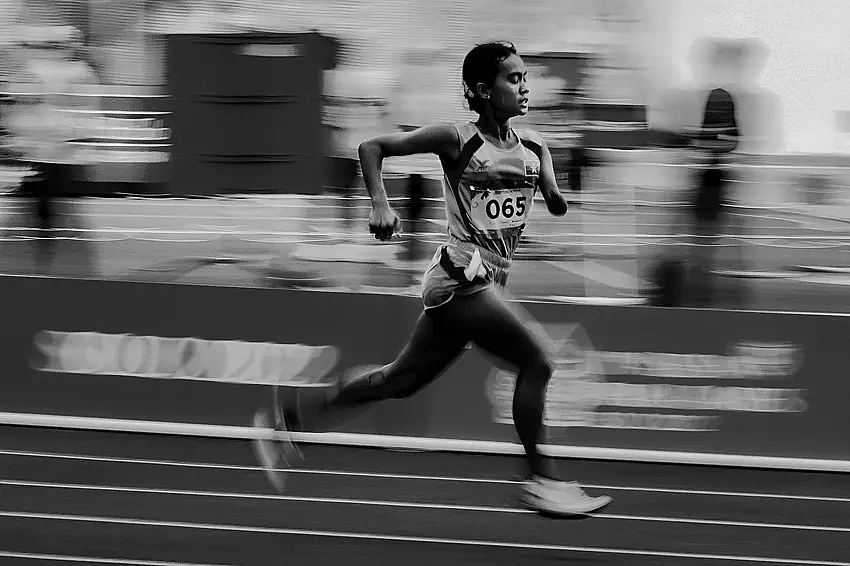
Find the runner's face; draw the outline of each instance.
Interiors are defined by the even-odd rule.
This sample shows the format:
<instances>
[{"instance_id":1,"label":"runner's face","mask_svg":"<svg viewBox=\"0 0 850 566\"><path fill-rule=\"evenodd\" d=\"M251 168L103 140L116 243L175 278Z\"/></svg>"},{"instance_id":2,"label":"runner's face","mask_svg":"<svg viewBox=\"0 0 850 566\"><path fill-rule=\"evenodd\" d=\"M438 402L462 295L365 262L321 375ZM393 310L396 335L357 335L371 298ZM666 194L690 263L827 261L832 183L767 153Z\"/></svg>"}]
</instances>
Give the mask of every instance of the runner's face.
<instances>
[{"instance_id":1,"label":"runner's face","mask_svg":"<svg viewBox=\"0 0 850 566\"><path fill-rule=\"evenodd\" d=\"M490 98L494 112L498 117L507 119L517 116L524 116L528 113L529 91L527 84L527 70L521 58L517 55L512 54L501 63L499 73L490 91Z\"/></svg>"}]
</instances>

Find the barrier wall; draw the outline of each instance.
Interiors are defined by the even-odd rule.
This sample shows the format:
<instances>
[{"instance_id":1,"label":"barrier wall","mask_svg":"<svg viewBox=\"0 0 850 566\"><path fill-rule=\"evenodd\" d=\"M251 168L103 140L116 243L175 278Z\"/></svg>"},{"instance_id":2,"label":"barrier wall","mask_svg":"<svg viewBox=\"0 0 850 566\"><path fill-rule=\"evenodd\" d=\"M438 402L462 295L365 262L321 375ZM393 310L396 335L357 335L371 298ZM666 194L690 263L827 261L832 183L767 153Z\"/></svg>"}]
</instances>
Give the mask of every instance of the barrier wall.
<instances>
[{"instance_id":1,"label":"barrier wall","mask_svg":"<svg viewBox=\"0 0 850 566\"><path fill-rule=\"evenodd\" d=\"M326 141L322 121L323 96L322 71L334 67L337 47L331 39L316 33L294 34L247 34L172 35L168 39L167 61L168 91L173 110L167 121L173 137L173 167L169 195L207 195L256 192L318 194L323 190Z\"/></svg>"},{"instance_id":2,"label":"barrier wall","mask_svg":"<svg viewBox=\"0 0 850 566\"><path fill-rule=\"evenodd\" d=\"M353 366L387 363L403 345L419 313L419 301L405 297L97 281L0 277L0 288L5 304L1 335L5 367L0 389L1 422L23 424L41 414L43 423L62 416L249 428L254 409L270 402L274 380L296 387ZM845 406L850 390L846 375L850 354L845 346L850 318L841 316L525 303L524 307L539 320L556 350L557 368L548 396L547 417L550 444L578 455L604 450L614 457L638 450L650 455L688 452L694 463L712 456L734 457L743 465L753 458L832 460L836 469L850 470L850 415ZM412 399L381 403L339 431L389 438L423 438L434 448L452 439L452 446L474 450L484 441L516 444L510 413L513 375L493 368L481 353L471 350L438 381Z\"/></svg>"}]
</instances>

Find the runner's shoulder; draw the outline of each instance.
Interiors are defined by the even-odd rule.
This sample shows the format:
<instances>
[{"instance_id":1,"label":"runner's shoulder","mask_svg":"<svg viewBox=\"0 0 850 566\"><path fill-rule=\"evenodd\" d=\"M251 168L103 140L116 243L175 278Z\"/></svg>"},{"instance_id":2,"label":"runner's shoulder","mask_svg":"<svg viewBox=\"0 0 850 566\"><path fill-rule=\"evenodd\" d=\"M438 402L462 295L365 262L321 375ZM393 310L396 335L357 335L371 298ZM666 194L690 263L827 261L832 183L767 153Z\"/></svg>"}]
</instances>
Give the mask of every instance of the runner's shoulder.
<instances>
[{"instance_id":1,"label":"runner's shoulder","mask_svg":"<svg viewBox=\"0 0 850 566\"><path fill-rule=\"evenodd\" d=\"M529 128L522 127L518 128L514 128L514 131L518 137L522 140L529 141L541 147L545 146L545 141L541 135L536 130Z\"/></svg>"},{"instance_id":2,"label":"runner's shoulder","mask_svg":"<svg viewBox=\"0 0 850 566\"><path fill-rule=\"evenodd\" d=\"M456 162L460 157L460 147L461 137L458 129L455 124L447 123L438 123L421 127L418 131L418 135L425 137L430 140L430 144L434 149L434 153L440 157L444 162Z\"/></svg>"}]
</instances>

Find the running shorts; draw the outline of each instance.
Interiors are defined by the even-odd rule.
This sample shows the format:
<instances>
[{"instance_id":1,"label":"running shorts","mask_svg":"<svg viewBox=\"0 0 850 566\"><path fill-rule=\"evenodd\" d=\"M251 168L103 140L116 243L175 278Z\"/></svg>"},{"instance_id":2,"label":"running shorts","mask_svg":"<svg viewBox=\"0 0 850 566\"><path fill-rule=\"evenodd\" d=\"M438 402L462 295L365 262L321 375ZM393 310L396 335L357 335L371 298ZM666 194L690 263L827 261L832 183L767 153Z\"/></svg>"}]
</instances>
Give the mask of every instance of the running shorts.
<instances>
[{"instance_id":1,"label":"running shorts","mask_svg":"<svg viewBox=\"0 0 850 566\"><path fill-rule=\"evenodd\" d=\"M447 241L437 249L426 270L422 288L422 297L425 310L438 307L447 303L456 295L471 295L492 286L501 293L506 285L511 263L510 261L490 251L473 244L450 236Z\"/></svg>"}]
</instances>

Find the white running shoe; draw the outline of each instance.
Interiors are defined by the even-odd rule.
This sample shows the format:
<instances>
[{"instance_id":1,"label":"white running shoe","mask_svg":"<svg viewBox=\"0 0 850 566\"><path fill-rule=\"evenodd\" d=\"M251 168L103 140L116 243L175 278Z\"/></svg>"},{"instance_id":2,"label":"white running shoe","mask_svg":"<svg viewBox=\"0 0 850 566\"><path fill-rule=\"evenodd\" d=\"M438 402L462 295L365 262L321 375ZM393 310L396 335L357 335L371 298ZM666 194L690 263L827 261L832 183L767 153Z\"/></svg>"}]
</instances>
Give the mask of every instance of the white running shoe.
<instances>
[{"instance_id":1,"label":"white running shoe","mask_svg":"<svg viewBox=\"0 0 850 566\"><path fill-rule=\"evenodd\" d=\"M599 510L611 503L612 499L610 496L591 497L575 482L558 481L542 477L536 476L526 482L523 488L523 502L531 508L546 514L562 516L575 515L585 515Z\"/></svg>"},{"instance_id":2,"label":"white running shoe","mask_svg":"<svg viewBox=\"0 0 850 566\"><path fill-rule=\"evenodd\" d=\"M253 421L254 427L275 430L280 438L274 440L254 439L252 442L255 454L273 488L279 492L283 492L286 484L287 471L298 462L304 459L300 451L291 440L285 418L281 415L273 423L266 410L260 409L255 414Z\"/></svg>"}]
</instances>

